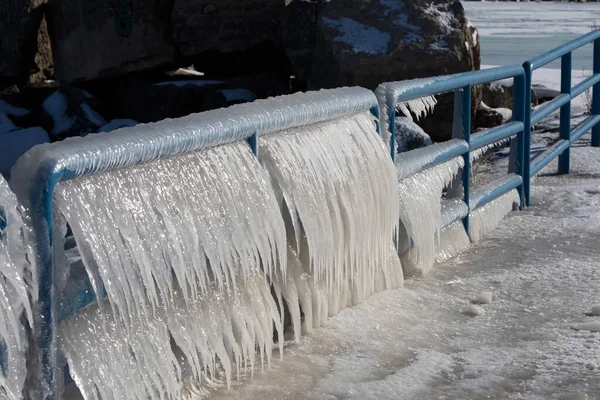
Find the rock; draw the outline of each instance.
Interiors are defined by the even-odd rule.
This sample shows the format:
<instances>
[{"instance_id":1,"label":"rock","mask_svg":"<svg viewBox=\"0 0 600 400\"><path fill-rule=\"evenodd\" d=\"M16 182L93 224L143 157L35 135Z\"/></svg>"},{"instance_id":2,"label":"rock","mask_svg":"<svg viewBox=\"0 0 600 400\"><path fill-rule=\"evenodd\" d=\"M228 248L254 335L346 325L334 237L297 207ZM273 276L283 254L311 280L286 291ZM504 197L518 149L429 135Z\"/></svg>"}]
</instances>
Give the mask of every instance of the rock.
<instances>
[{"instance_id":1,"label":"rock","mask_svg":"<svg viewBox=\"0 0 600 400\"><path fill-rule=\"evenodd\" d=\"M492 292L482 292L479 294L473 299L471 301L472 304L480 305L489 304L492 302L493 294Z\"/></svg>"},{"instance_id":2,"label":"rock","mask_svg":"<svg viewBox=\"0 0 600 400\"><path fill-rule=\"evenodd\" d=\"M492 128L500 125L505 122L505 115L492 108L488 107L485 103L482 102L477 109L473 123L474 128Z\"/></svg>"},{"instance_id":3,"label":"rock","mask_svg":"<svg viewBox=\"0 0 600 400\"><path fill-rule=\"evenodd\" d=\"M46 20L44 16L41 22L38 33L37 40L37 50L35 54L33 69L29 71L28 84L31 85L38 85L43 83L47 80L54 79L54 70L52 49Z\"/></svg>"},{"instance_id":4,"label":"rock","mask_svg":"<svg viewBox=\"0 0 600 400\"><path fill-rule=\"evenodd\" d=\"M482 101L490 107L495 109L500 108L504 108L512 110L513 106L513 83L511 79L497 82L494 82L482 85ZM532 88L532 105L537 105L538 103L535 90Z\"/></svg>"},{"instance_id":5,"label":"rock","mask_svg":"<svg viewBox=\"0 0 600 400\"><path fill-rule=\"evenodd\" d=\"M62 82L84 81L109 76L121 75L164 65L173 62L174 50L170 33L170 10L173 0L63 0L49 2L47 15L50 36L53 40L54 64L56 78Z\"/></svg>"},{"instance_id":6,"label":"rock","mask_svg":"<svg viewBox=\"0 0 600 400\"><path fill-rule=\"evenodd\" d=\"M98 112L100 105L97 99L86 91L66 85L53 93L43 102L42 106L43 110L40 117L43 124L50 133L53 141L61 140L67 137L78 136L84 136L90 133L96 132L100 127L106 125L106 121Z\"/></svg>"},{"instance_id":7,"label":"rock","mask_svg":"<svg viewBox=\"0 0 600 400\"><path fill-rule=\"evenodd\" d=\"M428 134L418 125L409 118L398 116L395 120L395 135L397 146L397 153L399 153L427 146L432 144L432 141Z\"/></svg>"},{"instance_id":8,"label":"rock","mask_svg":"<svg viewBox=\"0 0 600 400\"><path fill-rule=\"evenodd\" d=\"M9 80L26 84L31 69L35 69L35 57L38 44L38 32L43 16L42 6L45 0L1 0L0 7L0 79ZM40 47L49 48L49 43L39 43Z\"/></svg>"},{"instance_id":9,"label":"rock","mask_svg":"<svg viewBox=\"0 0 600 400\"><path fill-rule=\"evenodd\" d=\"M596 305L593 305L588 313L586 313L586 315L591 316L600 316L600 304Z\"/></svg>"},{"instance_id":10,"label":"rock","mask_svg":"<svg viewBox=\"0 0 600 400\"><path fill-rule=\"evenodd\" d=\"M314 43L299 43L294 51L296 56L290 59L296 77L307 77L307 88L314 89L356 85L374 89L382 82L412 79L474 70L480 67L479 42L475 43L477 37L475 29L469 25L460 1L427 1L423 0L407 1L374 0L369 2L354 0L338 0L318 6L309 3L295 5L306 8L294 25L284 27L283 32L295 29L304 30L304 34L297 34L300 39L311 40L313 35L310 29L301 26L311 22L311 11L317 12ZM438 96L438 104L432 116L418 122L434 141L449 139L452 131L453 96ZM480 90L474 89L473 104L479 104ZM293 18L285 18L284 23L294 24ZM312 51L312 63L306 63Z\"/></svg>"},{"instance_id":11,"label":"rock","mask_svg":"<svg viewBox=\"0 0 600 400\"><path fill-rule=\"evenodd\" d=\"M116 119L112 120L107 124L101 127L98 131L98 133L104 133L113 131L122 128L127 127L131 127L137 125L137 121L130 119Z\"/></svg>"},{"instance_id":12,"label":"rock","mask_svg":"<svg viewBox=\"0 0 600 400\"><path fill-rule=\"evenodd\" d=\"M269 69L287 62L282 48L279 42L279 22L286 4L281 0L214 0L207 2L199 2L195 0L174 0L172 15L172 29L174 43L183 59L192 61L197 69L209 75L222 76Z\"/></svg>"},{"instance_id":13,"label":"rock","mask_svg":"<svg viewBox=\"0 0 600 400\"><path fill-rule=\"evenodd\" d=\"M600 332L600 322L590 322L586 323L579 323L571 325L570 328L573 330L579 331L583 330L593 332Z\"/></svg>"},{"instance_id":14,"label":"rock","mask_svg":"<svg viewBox=\"0 0 600 400\"><path fill-rule=\"evenodd\" d=\"M18 129L15 122L22 118L26 117L30 115L30 111L26 109L13 105L2 99L0 99L0 134L7 133Z\"/></svg>"},{"instance_id":15,"label":"rock","mask_svg":"<svg viewBox=\"0 0 600 400\"><path fill-rule=\"evenodd\" d=\"M543 85L539 84L532 84L532 92L534 92L538 101L537 104L541 104L545 102L549 101L559 96L562 93L558 90L550 89Z\"/></svg>"},{"instance_id":16,"label":"rock","mask_svg":"<svg viewBox=\"0 0 600 400\"><path fill-rule=\"evenodd\" d=\"M0 172L8 181L10 178L10 170L20 156L24 154L28 150L37 144L46 143L50 141L48 134L40 127L35 127L31 128L14 130L10 132L0 133L0 146L2 149L2 157L0 157Z\"/></svg>"},{"instance_id":17,"label":"rock","mask_svg":"<svg viewBox=\"0 0 600 400\"><path fill-rule=\"evenodd\" d=\"M109 105L110 109L106 114L116 118L125 118L134 120L140 123L155 122L167 118L177 118L191 114L254 100L256 97L252 91L228 81L193 78L187 75L184 79L176 79L172 77L168 80L154 82L144 79L125 78L116 83L90 86L89 90L100 98L103 104Z\"/></svg>"},{"instance_id":18,"label":"rock","mask_svg":"<svg viewBox=\"0 0 600 400\"><path fill-rule=\"evenodd\" d=\"M476 305L470 305L468 308L463 310L462 313L468 316L475 317L480 316L485 314L485 309Z\"/></svg>"}]
</instances>

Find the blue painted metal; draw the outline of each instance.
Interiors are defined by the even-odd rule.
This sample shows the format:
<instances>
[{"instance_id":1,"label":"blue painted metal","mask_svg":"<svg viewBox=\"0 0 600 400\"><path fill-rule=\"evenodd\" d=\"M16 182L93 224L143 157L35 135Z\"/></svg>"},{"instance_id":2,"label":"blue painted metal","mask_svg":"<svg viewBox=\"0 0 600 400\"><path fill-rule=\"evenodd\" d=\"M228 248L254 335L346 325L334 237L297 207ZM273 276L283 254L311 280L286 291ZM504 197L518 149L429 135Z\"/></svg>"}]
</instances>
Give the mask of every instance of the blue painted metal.
<instances>
[{"instance_id":1,"label":"blue painted metal","mask_svg":"<svg viewBox=\"0 0 600 400\"><path fill-rule=\"evenodd\" d=\"M600 115L600 83L596 82L593 87L592 98L592 106L591 113L594 115ZM593 65L593 74L600 74L600 38L596 38L594 42ZM596 125L592 130L592 139L591 144L596 147L600 146L600 125Z\"/></svg>"},{"instance_id":2,"label":"blue painted metal","mask_svg":"<svg viewBox=\"0 0 600 400\"><path fill-rule=\"evenodd\" d=\"M258 135L256 132L250 136L247 140L254 155L257 156L258 154Z\"/></svg>"},{"instance_id":3,"label":"blue painted metal","mask_svg":"<svg viewBox=\"0 0 600 400\"><path fill-rule=\"evenodd\" d=\"M584 133L597 126L600 122L600 115L591 115L579 124L572 130L570 138L570 142L573 143L581 137Z\"/></svg>"},{"instance_id":4,"label":"blue painted metal","mask_svg":"<svg viewBox=\"0 0 600 400\"><path fill-rule=\"evenodd\" d=\"M471 85L467 84L463 89L462 121L463 123L463 136L466 143L470 148L471 120ZM463 201L469 208L469 212L471 211L470 206L470 184L471 170L470 151L463 155L464 163L462 174L463 196ZM469 232L469 213L463 218L463 222L466 232Z\"/></svg>"},{"instance_id":5,"label":"blue painted metal","mask_svg":"<svg viewBox=\"0 0 600 400\"><path fill-rule=\"evenodd\" d=\"M571 52L600 38L600 30L595 30L574 40L560 46L544 54L534 58L529 61L533 69L537 69L561 57L566 54Z\"/></svg>"},{"instance_id":6,"label":"blue painted metal","mask_svg":"<svg viewBox=\"0 0 600 400\"><path fill-rule=\"evenodd\" d=\"M559 155L569 148L569 140L560 139L560 140L533 159L530 173L532 177L536 175L546 166Z\"/></svg>"},{"instance_id":7,"label":"blue painted metal","mask_svg":"<svg viewBox=\"0 0 600 400\"><path fill-rule=\"evenodd\" d=\"M599 82L600 82L600 74L594 73L573 87L571 91L571 97L574 98L578 96L588 89L589 88Z\"/></svg>"},{"instance_id":8,"label":"blue painted metal","mask_svg":"<svg viewBox=\"0 0 600 400\"><path fill-rule=\"evenodd\" d=\"M455 158L463 155L468 152L468 145L465 141L457 139L453 139L446 142L438 143L425 147L399 154L395 162L397 172L398 180L404 179L417 173Z\"/></svg>"},{"instance_id":9,"label":"blue painted metal","mask_svg":"<svg viewBox=\"0 0 600 400\"><path fill-rule=\"evenodd\" d=\"M533 67L530 61L527 61L522 65L525 73L525 103L524 114L523 149L524 153L523 166L523 195L525 206L530 206L530 167L531 161L530 157L531 151L531 143L532 113L531 109L532 103L532 94L531 90L532 86L532 77Z\"/></svg>"},{"instance_id":10,"label":"blue painted metal","mask_svg":"<svg viewBox=\"0 0 600 400\"><path fill-rule=\"evenodd\" d=\"M469 211L468 205L460 199L446 199L441 202L441 221L440 226L442 229L448 226L453 223L462 219L468 215Z\"/></svg>"},{"instance_id":11,"label":"blue painted metal","mask_svg":"<svg viewBox=\"0 0 600 400\"><path fill-rule=\"evenodd\" d=\"M561 94L555 98L543 104L538 107L532 112L531 119L531 124L534 125L538 123L551 114L570 102L570 96L567 94Z\"/></svg>"},{"instance_id":12,"label":"blue painted metal","mask_svg":"<svg viewBox=\"0 0 600 400\"><path fill-rule=\"evenodd\" d=\"M470 213L477 209L492 201L513 189L518 188L523 182L522 177L513 173L501 178L496 181L487 184L474 190L471 194L471 197L469 205Z\"/></svg>"},{"instance_id":13,"label":"blue painted metal","mask_svg":"<svg viewBox=\"0 0 600 400\"><path fill-rule=\"evenodd\" d=\"M55 187L61 181L122 167L149 162L157 159L181 154L274 132L293 127L305 125L370 110L379 105L372 91L361 88L341 88L299 94L232 106L226 109L215 110L178 119L137 126L99 135L93 135L35 147L24 155L13 170L11 183L19 201L30 210L34 240L32 244L38 273L38 301L34 324L39 333L39 340L35 339L30 344L36 348L31 352L38 357L32 361L28 372L35 387L29 388L37 399L52 400L57 399L57 324L59 315L52 252L52 204ZM81 305L92 298L84 297L74 303ZM41 382L36 378L41 374L44 378Z\"/></svg>"},{"instance_id":14,"label":"blue painted metal","mask_svg":"<svg viewBox=\"0 0 600 400\"><path fill-rule=\"evenodd\" d=\"M525 151L525 122L526 84L526 79L525 75L521 75L514 78L513 109L513 121L522 123L522 129L517 134L517 151L513 162L516 164L511 166L510 172L515 172L522 177L525 177L524 166L524 160L527 153ZM519 185L518 189L520 204L519 208L522 210L524 206L524 194L523 185ZM531 95L530 90L528 95Z\"/></svg>"},{"instance_id":15,"label":"blue painted metal","mask_svg":"<svg viewBox=\"0 0 600 400\"><path fill-rule=\"evenodd\" d=\"M3 208L0 205L0 240L2 237L2 233L5 229L7 224L6 216Z\"/></svg>"},{"instance_id":16,"label":"blue painted metal","mask_svg":"<svg viewBox=\"0 0 600 400\"><path fill-rule=\"evenodd\" d=\"M471 136L470 147L470 151L473 151L488 145L502 140L519 133L522 132L524 126L522 121L514 121L474 134Z\"/></svg>"},{"instance_id":17,"label":"blue painted metal","mask_svg":"<svg viewBox=\"0 0 600 400\"><path fill-rule=\"evenodd\" d=\"M562 56L561 61L561 93L569 96L569 101L562 106L560 110L560 138L569 142L569 147L566 148L563 153L559 155L558 168L559 174L568 174L570 171L570 144L571 122L571 92L572 82L571 78L572 74L572 53L570 52Z\"/></svg>"}]
</instances>

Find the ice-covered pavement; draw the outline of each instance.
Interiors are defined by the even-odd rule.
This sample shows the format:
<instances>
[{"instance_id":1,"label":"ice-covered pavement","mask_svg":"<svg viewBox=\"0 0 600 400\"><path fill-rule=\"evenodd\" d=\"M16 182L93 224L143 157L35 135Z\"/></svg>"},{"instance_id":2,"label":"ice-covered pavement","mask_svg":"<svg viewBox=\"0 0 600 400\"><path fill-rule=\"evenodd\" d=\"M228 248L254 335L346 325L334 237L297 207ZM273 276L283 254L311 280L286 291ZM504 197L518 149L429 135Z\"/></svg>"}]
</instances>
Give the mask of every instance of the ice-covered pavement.
<instances>
[{"instance_id":1,"label":"ice-covered pavement","mask_svg":"<svg viewBox=\"0 0 600 400\"><path fill-rule=\"evenodd\" d=\"M592 305L600 303L600 160L600 150L589 147L589 136L585 136L572 151L572 174L568 176L553 176L556 166L554 161L535 182L532 189L532 205L527 211L511 213L495 231L461 255L438 266L425 278L407 281L404 289L379 293L356 307L342 311L314 334L303 338L300 345L288 344L283 361L276 360L270 370L260 373L230 391L222 390L211 395L213 399L501 399L597 399L600 395L600 333L572 330L571 325L587 322L600 322L600 317L585 316ZM462 312L470 307L470 300L485 291L493 292L493 302L481 306L486 313L474 318Z\"/></svg>"}]
</instances>

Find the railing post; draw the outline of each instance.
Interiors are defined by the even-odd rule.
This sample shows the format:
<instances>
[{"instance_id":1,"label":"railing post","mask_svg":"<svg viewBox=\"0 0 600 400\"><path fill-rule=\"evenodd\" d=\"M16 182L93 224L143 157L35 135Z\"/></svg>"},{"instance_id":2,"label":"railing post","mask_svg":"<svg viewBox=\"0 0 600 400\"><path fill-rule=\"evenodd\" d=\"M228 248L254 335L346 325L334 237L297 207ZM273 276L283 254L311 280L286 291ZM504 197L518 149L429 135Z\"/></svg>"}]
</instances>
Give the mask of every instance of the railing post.
<instances>
[{"instance_id":1,"label":"railing post","mask_svg":"<svg viewBox=\"0 0 600 400\"><path fill-rule=\"evenodd\" d=\"M525 75L520 75L514 77L513 106L513 121L517 121L525 123L526 85ZM525 157L525 130L523 130L517 134L516 141L511 141L511 163L509 167L509 172L516 173L520 175L525 183L524 161ZM524 198L523 183L516 189L518 189L520 200L520 209L522 210L524 206ZM516 151L513 150L513 143L516 143Z\"/></svg>"},{"instance_id":2,"label":"railing post","mask_svg":"<svg viewBox=\"0 0 600 400\"><path fill-rule=\"evenodd\" d=\"M572 58L572 53L570 52L562 56L561 61L561 93L571 95ZM560 138L564 140L570 141L571 123L571 98L567 103L560 108ZM558 174L568 174L570 170L570 144L559 157L558 162Z\"/></svg>"},{"instance_id":3,"label":"railing post","mask_svg":"<svg viewBox=\"0 0 600 400\"><path fill-rule=\"evenodd\" d=\"M525 75L525 93L524 116L523 145L524 143L523 152L523 194L525 206L530 206L530 178L531 150L530 148L531 144L531 106L532 100L531 96L532 84L532 75L533 67L530 61L528 61L523 64Z\"/></svg>"},{"instance_id":4,"label":"railing post","mask_svg":"<svg viewBox=\"0 0 600 400\"><path fill-rule=\"evenodd\" d=\"M255 156L258 156L258 135L256 132L250 136L247 140L251 148L252 152Z\"/></svg>"},{"instance_id":5,"label":"railing post","mask_svg":"<svg viewBox=\"0 0 600 400\"><path fill-rule=\"evenodd\" d=\"M591 115L600 115L600 83L596 83L593 87L592 98L592 104ZM593 73L596 74L600 73L600 39L596 39L594 42L593 67ZM600 147L600 125L596 125L592 130L592 146L596 147Z\"/></svg>"},{"instance_id":6,"label":"railing post","mask_svg":"<svg viewBox=\"0 0 600 400\"><path fill-rule=\"evenodd\" d=\"M463 198L469 210L469 211L462 221L467 234L469 231L469 221L470 207L469 203L470 199L470 176L471 172L470 153L471 114L471 84L467 84L463 89L462 98L462 115L463 137L469 146L468 151L463 155L464 163L462 179L463 189Z\"/></svg>"}]
</instances>

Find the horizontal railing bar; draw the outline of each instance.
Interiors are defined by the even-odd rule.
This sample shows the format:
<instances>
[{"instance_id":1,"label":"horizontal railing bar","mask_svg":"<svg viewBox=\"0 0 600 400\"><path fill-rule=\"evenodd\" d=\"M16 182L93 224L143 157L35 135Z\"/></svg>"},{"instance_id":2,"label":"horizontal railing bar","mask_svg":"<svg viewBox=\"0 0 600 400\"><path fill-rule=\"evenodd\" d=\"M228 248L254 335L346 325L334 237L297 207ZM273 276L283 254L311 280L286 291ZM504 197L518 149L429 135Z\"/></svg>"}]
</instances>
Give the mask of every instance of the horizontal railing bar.
<instances>
[{"instance_id":1,"label":"horizontal railing bar","mask_svg":"<svg viewBox=\"0 0 600 400\"><path fill-rule=\"evenodd\" d=\"M533 69L537 69L561 57L567 53L571 52L599 38L600 38L600 30L595 30L572 41L555 48L544 54L529 60Z\"/></svg>"},{"instance_id":2,"label":"horizontal railing bar","mask_svg":"<svg viewBox=\"0 0 600 400\"><path fill-rule=\"evenodd\" d=\"M565 151L569 146L569 141L564 139L559 141L538 155L537 155L531 165L530 174L531 178L536 175L553 160L559 155Z\"/></svg>"},{"instance_id":3,"label":"horizontal railing bar","mask_svg":"<svg viewBox=\"0 0 600 400\"><path fill-rule=\"evenodd\" d=\"M462 155L468 151L468 144L463 140L457 139L453 139L446 142L438 143L425 147L397 154L395 162L398 180L402 180L426 169L437 165Z\"/></svg>"},{"instance_id":4,"label":"horizontal railing bar","mask_svg":"<svg viewBox=\"0 0 600 400\"><path fill-rule=\"evenodd\" d=\"M470 143L470 151L473 151L506 138L518 133L522 131L524 126L523 122L517 121L513 121L503 125L486 130L472 135Z\"/></svg>"},{"instance_id":5,"label":"horizontal railing bar","mask_svg":"<svg viewBox=\"0 0 600 400\"><path fill-rule=\"evenodd\" d=\"M588 77L573 87L571 91L571 98L572 98L576 97L582 93L586 90L590 88L595 84L599 82L600 82L600 74L596 73Z\"/></svg>"},{"instance_id":6,"label":"horizontal railing bar","mask_svg":"<svg viewBox=\"0 0 600 400\"><path fill-rule=\"evenodd\" d=\"M455 198L450 199L442 200L441 207L441 225L440 225L442 229L457 221L462 219L468 214L469 210L467 204L461 199Z\"/></svg>"},{"instance_id":7,"label":"horizontal railing bar","mask_svg":"<svg viewBox=\"0 0 600 400\"><path fill-rule=\"evenodd\" d=\"M467 85L474 86L509 78L513 78L519 76L524 76L524 71L522 66L506 66L467 72L447 76L418 79L408 81L388 82L379 86L384 89L392 96L387 98L388 106L399 101L405 101L452 91L463 88Z\"/></svg>"},{"instance_id":8,"label":"horizontal railing bar","mask_svg":"<svg viewBox=\"0 0 600 400\"><path fill-rule=\"evenodd\" d=\"M558 96L552 100L542 105L535 110L531 114L531 124L533 125L539 122L554 112L561 108L560 107L569 102L571 97L565 93Z\"/></svg>"},{"instance_id":9,"label":"horizontal railing bar","mask_svg":"<svg viewBox=\"0 0 600 400\"><path fill-rule=\"evenodd\" d=\"M523 182L522 176L512 173L476 189L471 192L470 205L470 210L471 212L483 206L522 184Z\"/></svg>"},{"instance_id":10,"label":"horizontal railing bar","mask_svg":"<svg viewBox=\"0 0 600 400\"><path fill-rule=\"evenodd\" d=\"M600 115L592 115L587 118L575 127L571 132L570 142L572 143L576 141L586 132L590 130L600 122Z\"/></svg>"}]
</instances>

